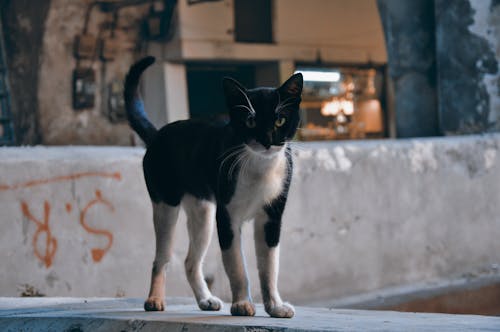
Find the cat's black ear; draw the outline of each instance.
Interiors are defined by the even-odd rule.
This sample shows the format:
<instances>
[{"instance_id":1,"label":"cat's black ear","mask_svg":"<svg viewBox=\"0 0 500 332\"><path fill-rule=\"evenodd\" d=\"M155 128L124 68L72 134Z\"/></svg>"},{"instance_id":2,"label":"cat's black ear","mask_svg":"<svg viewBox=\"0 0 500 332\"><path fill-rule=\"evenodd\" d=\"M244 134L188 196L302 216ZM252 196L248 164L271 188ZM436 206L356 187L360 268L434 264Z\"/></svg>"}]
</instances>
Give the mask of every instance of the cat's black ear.
<instances>
[{"instance_id":1,"label":"cat's black ear","mask_svg":"<svg viewBox=\"0 0 500 332\"><path fill-rule=\"evenodd\" d=\"M223 86L226 102L227 107L231 110L238 105L243 105L249 108L249 103L247 95L246 88L234 79L227 77L223 77Z\"/></svg>"},{"instance_id":2,"label":"cat's black ear","mask_svg":"<svg viewBox=\"0 0 500 332\"><path fill-rule=\"evenodd\" d=\"M300 97L303 87L303 77L301 73L297 73L293 75L280 87L278 89L282 95L288 96L291 97Z\"/></svg>"}]
</instances>

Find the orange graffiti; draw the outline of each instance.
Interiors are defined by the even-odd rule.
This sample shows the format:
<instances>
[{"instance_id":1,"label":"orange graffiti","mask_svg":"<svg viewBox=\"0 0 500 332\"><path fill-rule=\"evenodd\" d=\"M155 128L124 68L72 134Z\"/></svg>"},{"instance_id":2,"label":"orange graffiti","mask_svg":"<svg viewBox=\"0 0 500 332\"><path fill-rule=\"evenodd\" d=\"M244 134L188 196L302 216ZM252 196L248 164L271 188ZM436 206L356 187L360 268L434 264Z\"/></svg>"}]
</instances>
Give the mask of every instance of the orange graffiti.
<instances>
[{"instance_id":1,"label":"orange graffiti","mask_svg":"<svg viewBox=\"0 0 500 332\"><path fill-rule=\"evenodd\" d=\"M36 224L37 228L33 237L34 254L47 268L51 267L58 248L57 239L53 235L49 223L51 208L49 201L44 201L44 217L42 221L34 217L26 201L21 200L21 211L26 218ZM5 191L21 189L28 189L36 186L45 185L75 180L88 177L100 177L119 181L123 178L120 172L108 172L90 171L52 177L32 180L11 184L0 184L0 192ZM100 262L105 254L109 251L113 242L113 235L109 230L97 229L89 226L86 219L88 210L96 204L103 204L113 212L115 207L107 200L103 198L100 190L95 190L95 197L80 212L79 221L84 230L93 235L103 236L107 238L107 244L101 248L92 248L91 251L92 258L94 262ZM68 214L71 214L74 209L74 205L67 201L63 206ZM39 237L45 234L45 241Z\"/></svg>"},{"instance_id":2,"label":"orange graffiti","mask_svg":"<svg viewBox=\"0 0 500 332\"><path fill-rule=\"evenodd\" d=\"M13 190L24 188L28 188L32 187L51 183L67 181L74 180L86 177L98 177L111 178L117 180L121 180L121 174L118 172L113 173L99 172L83 172L67 175L59 176L51 178L45 179L33 180L21 183L10 185L0 184L0 191Z\"/></svg>"},{"instance_id":3,"label":"orange graffiti","mask_svg":"<svg viewBox=\"0 0 500 332\"><path fill-rule=\"evenodd\" d=\"M49 226L50 206L49 202L45 201L44 204L44 217L43 222L36 219L31 213L28 205L25 201L21 201L21 208L22 212L29 220L33 222L37 225L37 229L34 235L33 240L34 253L36 257L44 263L47 268L52 265L53 259L57 250L57 239L53 237ZM45 252L41 253L38 248L38 239L41 233L45 233L46 238L45 245Z\"/></svg>"},{"instance_id":4,"label":"orange graffiti","mask_svg":"<svg viewBox=\"0 0 500 332\"><path fill-rule=\"evenodd\" d=\"M89 233L103 236L107 237L108 241L107 245L103 248L95 248L91 249L92 259L93 257L94 262L99 262L111 247L113 242L113 234L106 230L93 228L88 225L86 219L86 215L89 209L93 206L97 204L103 204L108 207L112 211L114 211L114 206L110 202L103 198L101 192L98 190L95 191L96 198L89 202L81 212L80 215L80 223L85 230Z\"/></svg>"}]
</instances>

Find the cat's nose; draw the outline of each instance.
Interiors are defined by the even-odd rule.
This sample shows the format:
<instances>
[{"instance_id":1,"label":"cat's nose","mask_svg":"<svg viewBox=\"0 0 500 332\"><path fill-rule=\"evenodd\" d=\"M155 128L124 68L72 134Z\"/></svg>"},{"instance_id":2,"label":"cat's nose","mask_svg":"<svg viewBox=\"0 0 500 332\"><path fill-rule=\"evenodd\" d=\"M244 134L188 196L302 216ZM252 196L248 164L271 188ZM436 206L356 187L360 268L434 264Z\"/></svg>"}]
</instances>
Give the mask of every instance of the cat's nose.
<instances>
[{"instance_id":1,"label":"cat's nose","mask_svg":"<svg viewBox=\"0 0 500 332\"><path fill-rule=\"evenodd\" d=\"M270 143L273 142L274 138L274 133L273 131L269 131L268 133L267 131L267 139Z\"/></svg>"}]
</instances>

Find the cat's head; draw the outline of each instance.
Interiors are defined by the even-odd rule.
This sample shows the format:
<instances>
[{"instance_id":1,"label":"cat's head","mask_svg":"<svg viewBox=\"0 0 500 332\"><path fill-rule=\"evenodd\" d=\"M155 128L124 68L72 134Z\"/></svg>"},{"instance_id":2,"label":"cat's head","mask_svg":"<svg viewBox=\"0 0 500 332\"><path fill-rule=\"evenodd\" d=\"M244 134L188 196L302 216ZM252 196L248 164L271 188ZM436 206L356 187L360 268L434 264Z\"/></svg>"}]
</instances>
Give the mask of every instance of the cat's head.
<instances>
[{"instance_id":1,"label":"cat's head","mask_svg":"<svg viewBox=\"0 0 500 332\"><path fill-rule=\"evenodd\" d=\"M231 78L224 78L223 84L226 101L230 116L230 123L233 128L236 135L246 144L259 144L267 150L271 148L278 149L294 136L299 123L299 107L301 100L301 96L303 85L303 79L302 74L298 73L292 76L281 86L277 88L265 88L247 89L235 80Z\"/></svg>"}]
</instances>

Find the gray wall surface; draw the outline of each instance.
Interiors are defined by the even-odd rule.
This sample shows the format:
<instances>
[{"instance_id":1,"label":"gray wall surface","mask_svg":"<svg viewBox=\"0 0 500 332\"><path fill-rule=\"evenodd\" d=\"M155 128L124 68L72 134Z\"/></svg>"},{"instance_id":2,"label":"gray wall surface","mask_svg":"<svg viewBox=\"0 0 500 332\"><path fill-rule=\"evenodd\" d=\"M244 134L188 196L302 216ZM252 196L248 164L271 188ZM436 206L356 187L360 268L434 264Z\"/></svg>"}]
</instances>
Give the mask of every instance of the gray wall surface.
<instances>
[{"instance_id":1,"label":"gray wall surface","mask_svg":"<svg viewBox=\"0 0 500 332\"><path fill-rule=\"evenodd\" d=\"M444 135L475 134L500 131L500 0L425 0L417 1L377 0L387 45L389 74L393 81L396 130L398 137L410 137Z\"/></svg>"},{"instance_id":2,"label":"gray wall surface","mask_svg":"<svg viewBox=\"0 0 500 332\"><path fill-rule=\"evenodd\" d=\"M485 1L481 0L435 0L436 29L436 45L439 82L438 86L441 129L444 134L464 134L500 131L500 2L496 0Z\"/></svg>"},{"instance_id":3,"label":"gray wall surface","mask_svg":"<svg viewBox=\"0 0 500 332\"><path fill-rule=\"evenodd\" d=\"M451 138L325 143L296 143L294 152L296 167L284 219L281 251L280 286L284 298L297 304L343 297L386 288L467 276L471 277L497 273L500 259L500 134ZM0 296L16 296L24 292L38 292L51 296L146 296L154 250L151 206L147 196L141 169L142 149L134 148L67 147L0 148ZM187 248L185 221L181 220L177 229L174 257L168 272L167 295L172 296L192 296L182 268ZM226 300L230 298L228 281L224 273L216 239L213 239L204 271L214 278L214 292ZM260 300L252 239L251 222L243 229L253 295Z\"/></svg>"}]
</instances>

